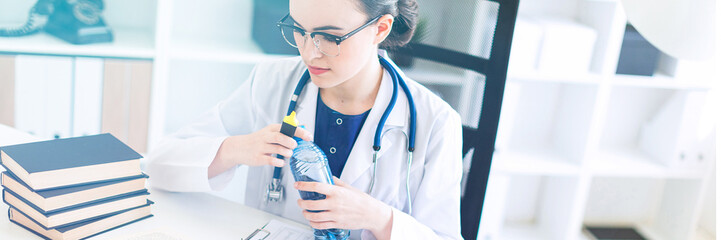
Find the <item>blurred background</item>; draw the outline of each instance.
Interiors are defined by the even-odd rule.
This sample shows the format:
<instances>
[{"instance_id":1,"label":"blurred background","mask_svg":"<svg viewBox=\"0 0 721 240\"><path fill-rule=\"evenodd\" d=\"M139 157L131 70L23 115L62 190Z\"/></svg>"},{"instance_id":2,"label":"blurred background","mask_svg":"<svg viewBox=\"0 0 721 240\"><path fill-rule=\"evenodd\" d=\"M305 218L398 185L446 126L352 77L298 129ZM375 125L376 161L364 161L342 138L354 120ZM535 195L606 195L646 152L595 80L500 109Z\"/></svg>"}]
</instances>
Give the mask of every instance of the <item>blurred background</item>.
<instances>
[{"instance_id":1,"label":"blurred background","mask_svg":"<svg viewBox=\"0 0 721 240\"><path fill-rule=\"evenodd\" d=\"M664 11L678 6L658 4L654 12L634 1L606 0L521 0L515 30L496 146L478 239L594 239L583 233L584 226L630 226L649 239L716 239L716 134L715 115L719 108L713 72L719 69L713 57L716 36L703 23L713 26L715 1L701 0L693 9L703 10L691 25L674 26L665 21L676 19ZM225 98L245 80L256 63L296 55L298 51L286 45L274 23L287 13L287 0L84 0L70 1L0 0L0 123L46 139L71 137L109 132L145 155L159 139L187 124ZM479 0L419 0L420 23L414 41L476 55L488 56L495 22L493 3ZM465 125L477 124L484 77L424 61L393 56L395 62L411 77L442 97L461 114ZM245 185L237 184L215 194L242 203Z\"/></svg>"}]
</instances>

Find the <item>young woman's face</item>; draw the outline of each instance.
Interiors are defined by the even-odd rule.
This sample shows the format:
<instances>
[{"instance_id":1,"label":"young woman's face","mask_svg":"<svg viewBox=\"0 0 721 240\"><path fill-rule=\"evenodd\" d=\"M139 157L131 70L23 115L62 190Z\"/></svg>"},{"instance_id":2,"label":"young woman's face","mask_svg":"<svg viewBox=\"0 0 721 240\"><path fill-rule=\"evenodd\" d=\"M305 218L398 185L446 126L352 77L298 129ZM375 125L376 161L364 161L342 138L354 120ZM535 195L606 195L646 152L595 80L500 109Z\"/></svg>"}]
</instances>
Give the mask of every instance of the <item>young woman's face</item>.
<instances>
[{"instance_id":1,"label":"young woman's face","mask_svg":"<svg viewBox=\"0 0 721 240\"><path fill-rule=\"evenodd\" d=\"M374 42L377 31L376 23L369 26L340 43L340 51L338 56L328 56L322 53L313 43L309 36L303 44L299 44L298 49L303 60L310 70L312 82L321 88L330 88L341 84L361 71L372 57L376 55L377 43ZM371 18L358 10L355 0L290 0L290 15L295 25L309 32L323 32L338 36L342 36L365 24Z\"/></svg>"}]
</instances>

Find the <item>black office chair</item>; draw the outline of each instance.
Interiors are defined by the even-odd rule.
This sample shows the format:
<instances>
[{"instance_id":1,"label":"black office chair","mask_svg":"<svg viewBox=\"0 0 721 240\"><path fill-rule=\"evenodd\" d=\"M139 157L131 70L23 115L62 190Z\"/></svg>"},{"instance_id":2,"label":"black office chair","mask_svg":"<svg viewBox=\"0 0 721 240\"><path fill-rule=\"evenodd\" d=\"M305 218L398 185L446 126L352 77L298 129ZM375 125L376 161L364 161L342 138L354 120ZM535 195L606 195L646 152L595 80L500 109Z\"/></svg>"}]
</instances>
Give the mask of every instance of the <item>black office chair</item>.
<instances>
[{"instance_id":1,"label":"black office chair","mask_svg":"<svg viewBox=\"0 0 721 240\"><path fill-rule=\"evenodd\" d=\"M495 27L491 32L493 36L487 36L486 40L490 40L490 51L486 53L465 53L420 43L411 43L402 48L388 50L394 56L403 55L426 60L472 71L486 77L483 81L482 102L478 119L477 125L473 126L467 122L463 125L463 153L464 159L470 159L470 168L464 173L465 185L463 191L461 203L461 222L462 234L465 239L476 239L478 233L493 154L508 66L512 37L518 9L519 0L478 0L490 3L491 9L486 13L493 18L497 13L496 22L487 22L488 26ZM473 149L472 157L465 156Z\"/></svg>"}]
</instances>

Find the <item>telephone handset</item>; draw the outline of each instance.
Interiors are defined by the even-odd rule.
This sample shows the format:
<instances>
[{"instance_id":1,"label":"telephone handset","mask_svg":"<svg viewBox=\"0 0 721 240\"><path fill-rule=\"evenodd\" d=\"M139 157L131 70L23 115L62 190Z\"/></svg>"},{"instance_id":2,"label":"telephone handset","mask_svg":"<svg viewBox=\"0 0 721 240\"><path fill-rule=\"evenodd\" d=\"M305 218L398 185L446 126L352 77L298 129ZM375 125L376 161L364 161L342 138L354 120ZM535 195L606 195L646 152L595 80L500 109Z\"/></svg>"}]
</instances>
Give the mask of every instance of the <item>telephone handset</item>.
<instances>
[{"instance_id":1,"label":"telephone handset","mask_svg":"<svg viewBox=\"0 0 721 240\"><path fill-rule=\"evenodd\" d=\"M22 27L14 28L0 29L0 36L4 37L8 37L23 36L33 34L39 32L46 24L50 14L53 12L53 0L40 0L30 9L29 17L26 23Z\"/></svg>"},{"instance_id":2,"label":"telephone handset","mask_svg":"<svg viewBox=\"0 0 721 240\"><path fill-rule=\"evenodd\" d=\"M36 33L42 30L61 39L74 44L82 44L104 42L109 42L113 40L113 36L111 31L106 25L101 16L104 5L102 0L39 0L32 8L27 22L21 27L9 29L0 29L0 37L15 37L24 36Z\"/></svg>"}]
</instances>

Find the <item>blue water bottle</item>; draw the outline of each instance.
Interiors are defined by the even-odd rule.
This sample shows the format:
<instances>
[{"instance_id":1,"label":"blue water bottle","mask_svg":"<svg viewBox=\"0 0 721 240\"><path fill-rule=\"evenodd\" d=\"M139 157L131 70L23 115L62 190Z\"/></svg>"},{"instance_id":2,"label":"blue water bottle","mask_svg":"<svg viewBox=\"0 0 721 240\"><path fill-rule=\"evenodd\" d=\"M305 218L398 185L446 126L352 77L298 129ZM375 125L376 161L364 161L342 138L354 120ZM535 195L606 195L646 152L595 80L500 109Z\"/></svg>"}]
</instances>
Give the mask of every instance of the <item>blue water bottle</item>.
<instances>
[{"instance_id":1,"label":"blue water bottle","mask_svg":"<svg viewBox=\"0 0 721 240\"><path fill-rule=\"evenodd\" d=\"M293 150L293 154L289 161L290 168L296 181L319 182L334 185L327 158L321 149L314 143L295 138L298 143L298 147ZM314 235L316 240L335 240L333 239L342 240L348 239L351 231L342 229L328 229L322 230L314 229ZM326 199L325 195L315 192L299 191L301 198L305 200L315 200Z\"/></svg>"}]
</instances>

